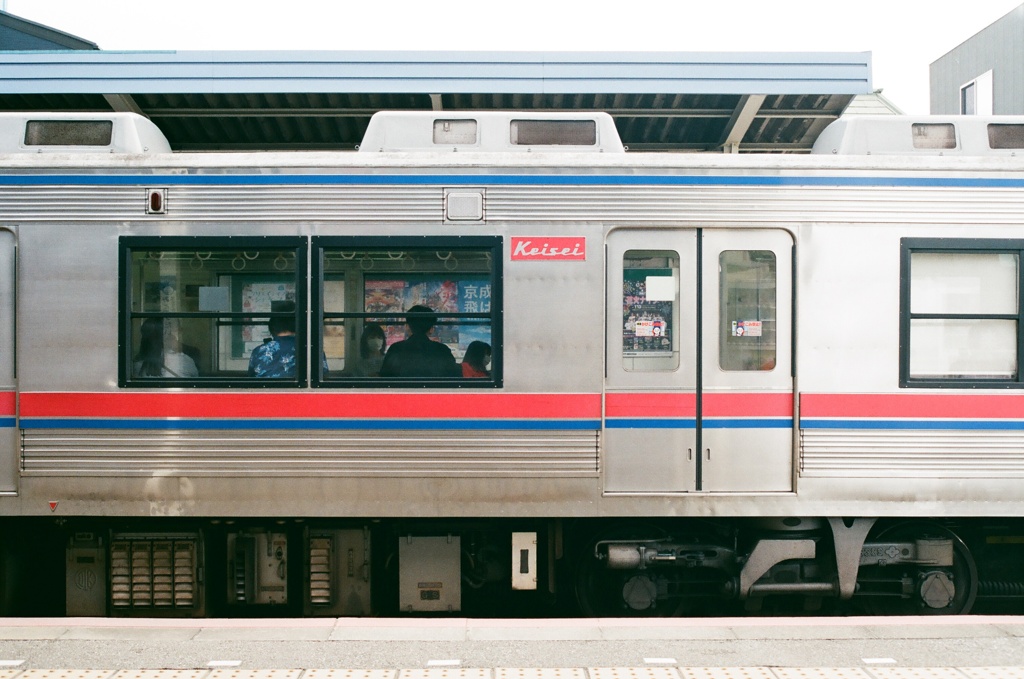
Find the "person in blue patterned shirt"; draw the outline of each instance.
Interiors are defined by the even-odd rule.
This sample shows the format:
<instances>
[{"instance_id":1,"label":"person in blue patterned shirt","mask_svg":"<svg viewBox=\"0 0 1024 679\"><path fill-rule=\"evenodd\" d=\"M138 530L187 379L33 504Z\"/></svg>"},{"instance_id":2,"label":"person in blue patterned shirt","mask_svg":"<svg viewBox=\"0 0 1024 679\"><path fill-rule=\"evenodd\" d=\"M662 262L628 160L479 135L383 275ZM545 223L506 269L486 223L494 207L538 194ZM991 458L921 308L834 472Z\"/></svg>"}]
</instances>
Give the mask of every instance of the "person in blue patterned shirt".
<instances>
[{"instance_id":1,"label":"person in blue patterned shirt","mask_svg":"<svg viewBox=\"0 0 1024 679\"><path fill-rule=\"evenodd\" d=\"M268 324L272 339L266 341L251 352L248 372L249 376L261 378L294 378L296 374L295 304L291 301L272 302L272 312L289 312L293 315L286 317L272 317Z\"/></svg>"}]
</instances>

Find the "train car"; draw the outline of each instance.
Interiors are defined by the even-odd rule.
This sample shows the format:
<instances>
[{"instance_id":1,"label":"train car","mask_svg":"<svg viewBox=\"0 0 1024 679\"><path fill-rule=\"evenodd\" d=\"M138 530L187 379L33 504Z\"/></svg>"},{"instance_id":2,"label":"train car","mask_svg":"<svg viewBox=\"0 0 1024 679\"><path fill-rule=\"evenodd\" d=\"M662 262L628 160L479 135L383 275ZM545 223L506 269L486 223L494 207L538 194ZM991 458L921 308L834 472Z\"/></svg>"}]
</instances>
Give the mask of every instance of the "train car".
<instances>
[{"instance_id":1,"label":"train car","mask_svg":"<svg viewBox=\"0 0 1024 679\"><path fill-rule=\"evenodd\" d=\"M359 152L174 153L152 122L131 114L4 114L0 126L0 614L92 616L683 615L797 604L897 613L966 613L980 600L1024 596L1024 387L1021 291L1024 286L1024 118L841 118L822 134L810 155L664 154L626 152L605 113L382 112L373 117Z\"/></svg>"}]
</instances>

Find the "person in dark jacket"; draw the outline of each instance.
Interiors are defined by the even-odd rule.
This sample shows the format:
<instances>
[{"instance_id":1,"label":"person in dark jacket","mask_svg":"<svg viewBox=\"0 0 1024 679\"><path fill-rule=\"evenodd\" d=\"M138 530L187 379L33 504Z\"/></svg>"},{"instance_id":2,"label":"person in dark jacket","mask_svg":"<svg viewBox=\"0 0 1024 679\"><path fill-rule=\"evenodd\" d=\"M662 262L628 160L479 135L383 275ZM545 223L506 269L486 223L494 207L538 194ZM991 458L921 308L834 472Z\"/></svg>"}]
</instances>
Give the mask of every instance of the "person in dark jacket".
<instances>
[{"instance_id":1,"label":"person in dark jacket","mask_svg":"<svg viewBox=\"0 0 1024 679\"><path fill-rule=\"evenodd\" d=\"M437 322L437 314L427 306L416 305L407 310L406 321L411 335L406 339L395 343L388 348L380 373L380 377L461 377L461 370L449 348L445 345L429 338L428 334Z\"/></svg>"}]
</instances>

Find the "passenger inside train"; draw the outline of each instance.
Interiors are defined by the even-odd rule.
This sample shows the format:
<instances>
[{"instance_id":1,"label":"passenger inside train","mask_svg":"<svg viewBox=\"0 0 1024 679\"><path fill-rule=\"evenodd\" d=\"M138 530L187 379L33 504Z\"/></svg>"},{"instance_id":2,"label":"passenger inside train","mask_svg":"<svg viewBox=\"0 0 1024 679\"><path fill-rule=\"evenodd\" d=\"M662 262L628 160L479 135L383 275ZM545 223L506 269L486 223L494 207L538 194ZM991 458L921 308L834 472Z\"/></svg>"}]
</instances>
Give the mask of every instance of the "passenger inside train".
<instances>
[{"instance_id":1,"label":"passenger inside train","mask_svg":"<svg viewBox=\"0 0 1024 679\"><path fill-rule=\"evenodd\" d=\"M461 365L462 376L466 378L482 378L489 377L490 373L488 368L491 361L491 348L489 344L477 340L470 343L467 349Z\"/></svg>"},{"instance_id":2,"label":"passenger inside train","mask_svg":"<svg viewBox=\"0 0 1024 679\"><path fill-rule=\"evenodd\" d=\"M343 374L347 377L379 377L386 351L386 335L383 328L378 323L367 323L361 335L359 345L359 355L357 359Z\"/></svg>"},{"instance_id":3,"label":"passenger inside train","mask_svg":"<svg viewBox=\"0 0 1024 679\"><path fill-rule=\"evenodd\" d=\"M164 320L159 318L149 318L142 323L140 337L140 346L133 368L135 375L142 377L196 377L199 373L195 359L186 352L179 339L179 331L176 323L170 322L165 325Z\"/></svg>"},{"instance_id":4,"label":"passenger inside train","mask_svg":"<svg viewBox=\"0 0 1024 679\"><path fill-rule=\"evenodd\" d=\"M415 305L406 312L406 323L411 333L409 337L392 345L387 351L379 375L386 377L456 377L462 374L451 350L444 344L434 341L428 336L430 331L437 323L437 314L429 307L422 305Z\"/></svg>"},{"instance_id":5,"label":"passenger inside train","mask_svg":"<svg viewBox=\"0 0 1024 679\"><path fill-rule=\"evenodd\" d=\"M272 316L268 325L272 337L253 350L250 357L248 375L254 377L272 378L283 377L294 377L296 368L295 305L294 301L272 301L271 306L272 313L289 313L291 316Z\"/></svg>"}]
</instances>

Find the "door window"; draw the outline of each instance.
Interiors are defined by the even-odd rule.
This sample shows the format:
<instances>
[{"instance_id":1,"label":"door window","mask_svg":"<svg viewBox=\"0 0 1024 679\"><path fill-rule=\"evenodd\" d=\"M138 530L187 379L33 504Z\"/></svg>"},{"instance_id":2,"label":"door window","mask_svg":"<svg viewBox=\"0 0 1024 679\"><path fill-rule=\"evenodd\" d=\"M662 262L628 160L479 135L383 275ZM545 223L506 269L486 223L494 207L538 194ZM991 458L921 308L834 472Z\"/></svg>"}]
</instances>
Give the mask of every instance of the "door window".
<instances>
[{"instance_id":1,"label":"door window","mask_svg":"<svg viewBox=\"0 0 1024 679\"><path fill-rule=\"evenodd\" d=\"M649 251L631 250L624 253L623 266L622 323L623 343L622 354L623 368L628 371L670 371L679 368L679 255L673 251Z\"/></svg>"},{"instance_id":2,"label":"door window","mask_svg":"<svg viewBox=\"0 0 1024 679\"><path fill-rule=\"evenodd\" d=\"M777 269L775 253L767 250L730 250L721 252L719 260L720 305L719 324L720 368L729 371L765 371L774 369L776 365Z\"/></svg>"}]
</instances>

